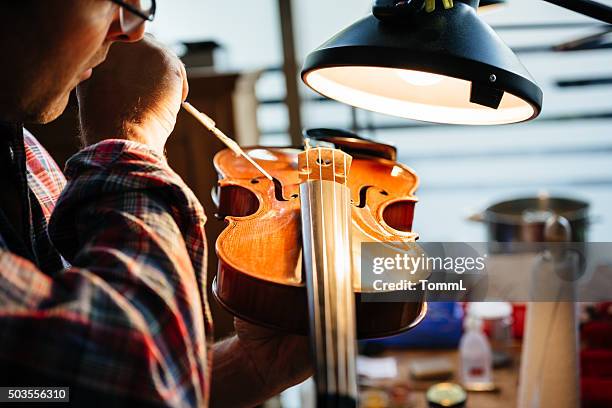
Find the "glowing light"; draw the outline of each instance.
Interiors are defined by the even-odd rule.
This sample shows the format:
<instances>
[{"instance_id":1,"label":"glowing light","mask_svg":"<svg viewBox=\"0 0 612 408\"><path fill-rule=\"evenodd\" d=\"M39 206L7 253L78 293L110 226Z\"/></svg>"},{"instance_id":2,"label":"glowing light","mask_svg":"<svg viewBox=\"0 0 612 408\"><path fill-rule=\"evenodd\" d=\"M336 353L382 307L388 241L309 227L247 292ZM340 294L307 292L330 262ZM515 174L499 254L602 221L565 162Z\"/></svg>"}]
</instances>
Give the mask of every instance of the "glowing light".
<instances>
[{"instance_id":1,"label":"glowing light","mask_svg":"<svg viewBox=\"0 0 612 408\"><path fill-rule=\"evenodd\" d=\"M425 72L409 70L399 70L395 73L402 79L412 85L419 86L429 86L434 85L442 81L445 77L441 75Z\"/></svg>"},{"instance_id":2,"label":"glowing light","mask_svg":"<svg viewBox=\"0 0 612 408\"><path fill-rule=\"evenodd\" d=\"M400 78L399 73L406 70L381 67L357 66L344 66L318 69L307 73L304 79L307 84L326 97L360 108L399 117L438 123L474 125L491 125L521 122L532 118L535 114L535 108L526 101L508 92L504 93L499 107L495 109L470 102L471 82L457 78L439 75L435 75L441 78L438 82L426 88L411 83Z\"/></svg>"}]
</instances>

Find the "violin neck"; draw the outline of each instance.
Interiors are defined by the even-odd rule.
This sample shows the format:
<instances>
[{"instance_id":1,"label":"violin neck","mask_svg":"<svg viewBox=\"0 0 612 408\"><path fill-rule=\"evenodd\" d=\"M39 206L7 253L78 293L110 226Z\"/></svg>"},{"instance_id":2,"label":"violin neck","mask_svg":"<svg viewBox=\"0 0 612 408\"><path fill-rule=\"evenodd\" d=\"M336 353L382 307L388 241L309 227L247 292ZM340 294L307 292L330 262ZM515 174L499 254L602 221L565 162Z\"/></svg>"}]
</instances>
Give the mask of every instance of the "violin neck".
<instances>
[{"instance_id":1,"label":"violin neck","mask_svg":"<svg viewBox=\"0 0 612 408\"><path fill-rule=\"evenodd\" d=\"M309 306L311 340L316 364L315 378L318 396L317 407L356 407L357 387L355 369L356 341L355 311L352 276L350 227L351 216L350 191L346 184L323 179L310 180L300 184L303 249L303 254Z\"/></svg>"}]
</instances>

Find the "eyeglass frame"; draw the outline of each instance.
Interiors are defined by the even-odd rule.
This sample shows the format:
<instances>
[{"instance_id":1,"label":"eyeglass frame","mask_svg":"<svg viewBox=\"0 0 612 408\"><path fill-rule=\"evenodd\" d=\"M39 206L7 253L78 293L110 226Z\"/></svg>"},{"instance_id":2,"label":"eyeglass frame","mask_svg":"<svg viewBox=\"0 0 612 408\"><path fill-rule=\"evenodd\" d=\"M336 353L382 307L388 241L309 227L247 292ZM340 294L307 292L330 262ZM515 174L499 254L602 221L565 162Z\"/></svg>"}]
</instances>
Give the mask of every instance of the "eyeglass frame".
<instances>
[{"instance_id":1,"label":"eyeglass frame","mask_svg":"<svg viewBox=\"0 0 612 408\"><path fill-rule=\"evenodd\" d=\"M145 21L153 21L155 16L156 8L156 0L151 0L152 4L151 11L149 17L140 10L128 3L124 1L120 0L109 0L112 2L122 7L141 18Z\"/></svg>"}]
</instances>

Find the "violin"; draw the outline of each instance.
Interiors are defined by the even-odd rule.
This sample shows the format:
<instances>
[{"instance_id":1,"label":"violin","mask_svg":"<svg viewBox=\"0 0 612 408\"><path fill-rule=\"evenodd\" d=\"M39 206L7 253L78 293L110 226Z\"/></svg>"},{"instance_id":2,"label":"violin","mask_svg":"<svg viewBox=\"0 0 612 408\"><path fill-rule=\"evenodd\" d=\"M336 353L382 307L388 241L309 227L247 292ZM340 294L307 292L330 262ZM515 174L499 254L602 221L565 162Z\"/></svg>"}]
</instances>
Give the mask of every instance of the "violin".
<instances>
[{"instance_id":1,"label":"violin","mask_svg":"<svg viewBox=\"0 0 612 408\"><path fill-rule=\"evenodd\" d=\"M357 386L355 371L356 339L390 336L415 326L425 316L426 306L425 300L405 302L362 301L363 295L378 296L371 288L362 287L360 276L360 247L363 242L399 243L416 241L419 235L411 230L419 178L410 168L397 162L395 148L367 140L348 132L319 129L309 131L307 136L315 145L306 144L306 149L257 147L243 149L245 153L273 177L265 178L248 160L229 149L219 152L213 160L219 178L217 191L218 215L228 223L216 241L216 250L219 260L218 272L213 283L213 293L222 306L241 319L282 331L310 336L315 358L318 406L356 406Z\"/></svg>"}]
</instances>

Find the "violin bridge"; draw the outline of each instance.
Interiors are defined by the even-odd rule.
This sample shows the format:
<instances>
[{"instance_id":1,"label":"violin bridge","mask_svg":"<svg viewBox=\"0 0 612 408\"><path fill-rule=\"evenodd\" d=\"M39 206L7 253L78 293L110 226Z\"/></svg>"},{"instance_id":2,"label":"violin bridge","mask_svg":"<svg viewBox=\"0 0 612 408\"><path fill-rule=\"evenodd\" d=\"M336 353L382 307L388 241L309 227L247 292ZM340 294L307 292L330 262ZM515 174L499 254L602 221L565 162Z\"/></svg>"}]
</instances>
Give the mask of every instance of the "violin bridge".
<instances>
[{"instance_id":1,"label":"violin bridge","mask_svg":"<svg viewBox=\"0 0 612 408\"><path fill-rule=\"evenodd\" d=\"M298 165L300 181L303 182L311 180L324 180L337 182L341 184L346 184L352 160L351 156L338 149L318 147L306 150L298 154Z\"/></svg>"}]
</instances>

